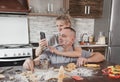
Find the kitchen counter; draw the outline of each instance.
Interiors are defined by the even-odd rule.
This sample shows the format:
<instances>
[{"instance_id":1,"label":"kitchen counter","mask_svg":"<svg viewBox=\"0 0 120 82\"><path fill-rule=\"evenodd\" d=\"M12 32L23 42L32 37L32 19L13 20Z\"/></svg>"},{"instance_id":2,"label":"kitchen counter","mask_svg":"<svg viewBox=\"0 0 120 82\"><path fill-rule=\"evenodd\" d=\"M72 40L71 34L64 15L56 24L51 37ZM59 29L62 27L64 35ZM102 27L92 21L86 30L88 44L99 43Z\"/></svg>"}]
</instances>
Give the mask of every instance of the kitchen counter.
<instances>
[{"instance_id":1,"label":"kitchen counter","mask_svg":"<svg viewBox=\"0 0 120 82\"><path fill-rule=\"evenodd\" d=\"M102 45L96 44L90 44L86 45L79 45L82 47L107 47L109 45L103 44Z\"/></svg>"}]
</instances>

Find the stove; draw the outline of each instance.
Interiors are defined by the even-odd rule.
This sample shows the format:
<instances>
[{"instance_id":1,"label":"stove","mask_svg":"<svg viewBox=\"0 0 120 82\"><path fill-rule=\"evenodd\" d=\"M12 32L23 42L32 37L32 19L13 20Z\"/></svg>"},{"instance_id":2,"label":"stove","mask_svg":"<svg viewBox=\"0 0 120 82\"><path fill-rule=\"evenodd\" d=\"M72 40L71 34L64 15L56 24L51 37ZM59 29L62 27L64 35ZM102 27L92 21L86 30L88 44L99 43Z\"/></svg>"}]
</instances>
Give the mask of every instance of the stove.
<instances>
[{"instance_id":1,"label":"stove","mask_svg":"<svg viewBox=\"0 0 120 82\"><path fill-rule=\"evenodd\" d=\"M9 66L18 65L22 65L24 61L28 58L32 58L33 56L32 47L28 45L8 45L6 46L5 44L4 46L0 46L0 67L3 66Z\"/></svg>"}]
</instances>

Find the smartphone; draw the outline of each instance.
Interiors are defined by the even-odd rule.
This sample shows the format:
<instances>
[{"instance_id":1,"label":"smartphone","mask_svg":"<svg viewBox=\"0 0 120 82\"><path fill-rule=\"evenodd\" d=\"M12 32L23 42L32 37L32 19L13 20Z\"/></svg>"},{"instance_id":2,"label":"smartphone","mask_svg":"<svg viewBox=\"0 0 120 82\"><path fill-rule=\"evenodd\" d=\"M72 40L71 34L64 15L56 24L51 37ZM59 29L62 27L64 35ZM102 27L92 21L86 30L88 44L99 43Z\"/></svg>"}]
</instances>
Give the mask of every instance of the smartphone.
<instances>
[{"instance_id":1,"label":"smartphone","mask_svg":"<svg viewBox=\"0 0 120 82\"><path fill-rule=\"evenodd\" d=\"M40 32L40 39L45 39L46 37L44 32Z\"/></svg>"}]
</instances>

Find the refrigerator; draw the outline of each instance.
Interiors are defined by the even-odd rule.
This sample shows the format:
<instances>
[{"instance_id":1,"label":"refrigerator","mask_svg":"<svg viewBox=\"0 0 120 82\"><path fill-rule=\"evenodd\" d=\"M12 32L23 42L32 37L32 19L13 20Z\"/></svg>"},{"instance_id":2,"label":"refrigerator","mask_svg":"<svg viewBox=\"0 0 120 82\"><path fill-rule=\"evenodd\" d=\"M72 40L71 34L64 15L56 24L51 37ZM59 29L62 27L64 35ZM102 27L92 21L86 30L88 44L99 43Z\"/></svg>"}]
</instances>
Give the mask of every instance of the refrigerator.
<instances>
[{"instance_id":1,"label":"refrigerator","mask_svg":"<svg viewBox=\"0 0 120 82\"><path fill-rule=\"evenodd\" d=\"M106 41L107 46L108 44L106 55L105 53L106 60L112 63L119 64L120 64L120 0L104 0L103 11L103 17L98 19L95 19L94 26L95 41L96 40L97 40L98 34L99 32L103 32L105 33Z\"/></svg>"}]
</instances>

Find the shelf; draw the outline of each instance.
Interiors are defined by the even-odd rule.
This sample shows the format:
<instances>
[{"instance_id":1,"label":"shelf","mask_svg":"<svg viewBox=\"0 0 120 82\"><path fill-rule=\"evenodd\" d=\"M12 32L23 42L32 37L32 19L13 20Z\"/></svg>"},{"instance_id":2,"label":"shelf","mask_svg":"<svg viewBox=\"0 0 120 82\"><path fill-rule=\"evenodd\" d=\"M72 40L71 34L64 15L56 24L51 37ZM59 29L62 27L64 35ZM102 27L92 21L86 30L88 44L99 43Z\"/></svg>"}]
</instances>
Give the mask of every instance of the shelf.
<instances>
[{"instance_id":1,"label":"shelf","mask_svg":"<svg viewBox=\"0 0 120 82\"><path fill-rule=\"evenodd\" d=\"M42 13L44 14L40 13L29 13L28 16L47 16L56 17L60 15L61 14L56 15L58 14L54 14L50 13L52 14Z\"/></svg>"},{"instance_id":2,"label":"shelf","mask_svg":"<svg viewBox=\"0 0 120 82\"><path fill-rule=\"evenodd\" d=\"M106 47L109 46L105 44L101 45L96 44L94 45L79 45L82 47Z\"/></svg>"}]
</instances>

